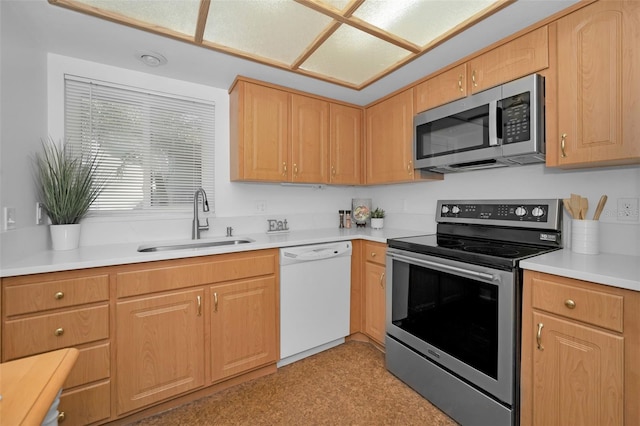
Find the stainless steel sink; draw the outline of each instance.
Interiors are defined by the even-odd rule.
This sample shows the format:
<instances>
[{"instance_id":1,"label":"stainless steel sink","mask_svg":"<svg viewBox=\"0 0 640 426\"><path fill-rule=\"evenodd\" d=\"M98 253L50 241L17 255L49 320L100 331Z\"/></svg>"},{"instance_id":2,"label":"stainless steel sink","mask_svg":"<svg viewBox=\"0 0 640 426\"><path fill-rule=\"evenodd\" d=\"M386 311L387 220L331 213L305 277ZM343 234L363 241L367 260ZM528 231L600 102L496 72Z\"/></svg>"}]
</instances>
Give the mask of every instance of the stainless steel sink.
<instances>
[{"instance_id":1,"label":"stainless steel sink","mask_svg":"<svg viewBox=\"0 0 640 426\"><path fill-rule=\"evenodd\" d=\"M176 250L195 249L234 245L245 244L254 242L255 241L249 238L233 237L219 239L193 240L185 242L150 244L140 246L137 250L139 252L151 252Z\"/></svg>"}]
</instances>

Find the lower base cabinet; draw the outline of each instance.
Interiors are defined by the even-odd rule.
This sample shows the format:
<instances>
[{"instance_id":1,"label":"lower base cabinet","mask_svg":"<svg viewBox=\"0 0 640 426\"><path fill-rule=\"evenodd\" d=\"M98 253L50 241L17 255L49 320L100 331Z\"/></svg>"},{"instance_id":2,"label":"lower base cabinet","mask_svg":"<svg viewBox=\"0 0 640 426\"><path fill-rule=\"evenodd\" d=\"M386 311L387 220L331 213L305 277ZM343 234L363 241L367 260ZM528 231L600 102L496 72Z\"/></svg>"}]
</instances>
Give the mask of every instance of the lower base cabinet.
<instances>
[{"instance_id":1,"label":"lower base cabinet","mask_svg":"<svg viewBox=\"0 0 640 426\"><path fill-rule=\"evenodd\" d=\"M148 296L118 303L116 308L117 366L118 401L117 406L118 415L152 404L197 388L204 385L204 319L202 308L204 293L203 289L197 289L157 296Z\"/></svg>"},{"instance_id":2,"label":"lower base cabinet","mask_svg":"<svg viewBox=\"0 0 640 426\"><path fill-rule=\"evenodd\" d=\"M61 396L58 408L59 413L58 418L58 422L64 426L77 426L86 425L108 420L110 416L110 381L91 385L77 390L73 390L66 392Z\"/></svg>"},{"instance_id":3,"label":"lower base cabinet","mask_svg":"<svg viewBox=\"0 0 640 426\"><path fill-rule=\"evenodd\" d=\"M386 286L385 261L386 249L386 244L371 242L366 242L363 247L364 269L363 277L364 321L364 332L380 345L384 345L385 336Z\"/></svg>"},{"instance_id":4,"label":"lower base cabinet","mask_svg":"<svg viewBox=\"0 0 640 426\"><path fill-rule=\"evenodd\" d=\"M521 400L521 426L606 425L640 425L638 365L640 354L640 293L632 291L537 272L524 271L522 329Z\"/></svg>"}]
</instances>

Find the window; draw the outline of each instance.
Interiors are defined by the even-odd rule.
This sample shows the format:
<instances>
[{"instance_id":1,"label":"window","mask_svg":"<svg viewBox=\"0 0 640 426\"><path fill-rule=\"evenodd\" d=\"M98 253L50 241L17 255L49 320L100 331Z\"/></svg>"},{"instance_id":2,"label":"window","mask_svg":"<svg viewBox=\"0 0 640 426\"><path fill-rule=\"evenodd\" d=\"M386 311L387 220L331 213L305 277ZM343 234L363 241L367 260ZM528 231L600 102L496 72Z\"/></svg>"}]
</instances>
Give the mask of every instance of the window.
<instances>
[{"instance_id":1,"label":"window","mask_svg":"<svg viewBox=\"0 0 640 426\"><path fill-rule=\"evenodd\" d=\"M191 207L195 190L202 186L207 193L211 210L213 210L214 190L214 131L215 105L210 102L151 92L73 76L65 75L65 141L74 151L99 156L101 172L110 177L110 182L90 209L98 213L169 211L184 210Z\"/></svg>"}]
</instances>

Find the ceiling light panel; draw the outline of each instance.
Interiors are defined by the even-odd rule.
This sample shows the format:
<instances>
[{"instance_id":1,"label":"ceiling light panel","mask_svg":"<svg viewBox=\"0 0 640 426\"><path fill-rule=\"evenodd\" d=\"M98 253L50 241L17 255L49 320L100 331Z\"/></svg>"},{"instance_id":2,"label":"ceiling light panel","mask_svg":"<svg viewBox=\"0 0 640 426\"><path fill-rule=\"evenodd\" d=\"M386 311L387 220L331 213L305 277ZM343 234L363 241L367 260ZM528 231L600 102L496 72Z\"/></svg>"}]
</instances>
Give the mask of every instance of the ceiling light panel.
<instances>
[{"instance_id":1,"label":"ceiling light panel","mask_svg":"<svg viewBox=\"0 0 640 426\"><path fill-rule=\"evenodd\" d=\"M342 25L301 65L301 69L322 75L358 86L410 55L410 52L347 25Z\"/></svg>"},{"instance_id":2,"label":"ceiling light panel","mask_svg":"<svg viewBox=\"0 0 640 426\"><path fill-rule=\"evenodd\" d=\"M200 4L200 0L183 0L179 1L169 0L78 0L77 2L100 9L103 11L115 13L122 15L126 18L130 18L150 24L160 26L193 37L196 30L196 26Z\"/></svg>"},{"instance_id":3,"label":"ceiling light panel","mask_svg":"<svg viewBox=\"0 0 640 426\"><path fill-rule=\"evenodd\" d=\"M353 16L420 46L425 46L481 11L494 4L496 0L367 0L354 12Z\"/></svg>"},{"instance_id":4,"label":"ceiling light panel","mask_svg":"<svg viewBox=\"0 0 640 426\"><path fill-rule=\"evenodd\" d=\"M268 58L286 64L292 64L327 26L332 22L331 18L315 12L310 9L290 0L212 0L209 9L207 22L204 33L204 41L241 51L263 58Z\"/></svg>"}]
</instances>

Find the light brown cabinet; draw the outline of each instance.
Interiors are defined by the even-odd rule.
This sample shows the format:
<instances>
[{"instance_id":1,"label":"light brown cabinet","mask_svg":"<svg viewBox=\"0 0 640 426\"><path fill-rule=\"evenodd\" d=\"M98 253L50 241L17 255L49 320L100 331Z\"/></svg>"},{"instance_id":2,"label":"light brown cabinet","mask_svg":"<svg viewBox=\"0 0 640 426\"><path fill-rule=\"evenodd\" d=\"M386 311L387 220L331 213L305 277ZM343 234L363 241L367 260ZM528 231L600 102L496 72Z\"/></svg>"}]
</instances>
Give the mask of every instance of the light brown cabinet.
<instances>
[{"instance_id":1,"label":"light brown cabinet","mask_svg":"<svg viewBox=\"0 0 640 426\"><path fill-rule=\"evenodd\" d=\"M361 146L363 141L362 136L362 119L363 113L362 109L338 104L330 103L330 116L329 120L330 126L330 157L329 164L330 166L329 183L339 185L356 185L362 182L361 174L362 154Z\"/></svg>"},{"instance_id":2,"label":"light brown cabinet","mask_svg":"<svg viewBox=\"0 0 640 426\"><path fill-rule=\"evenodd\" d=\"M211 381L215 382L234 376L257 367L277 362L276 287L275 277L264 277L211 287L209 293L211 312Z\"/></svg>"},{"instance_id":3,"label":"light brown cabinet","mask_svg":"<svg viewBox=\"0 0 640 426\"><path fill-rule=\"evenodd\" d=\"M365 260L364 265L363 283L364 287L363 292L364 306L363 310L364 314L364 332L379 344L384 346L385 334L386 290L386 270L385 265L386 245L380 243L370 242L364 242L363 256Z\"/></svg>"},{"instance_id":4,"label":"light brown cabinet","mask_svg":"<svg viewBox=\"0 0 640 426\"><path fill-rule=\"evenodd\" d=\"M64 385L59 406L59 418L66 425L83 425L107 420L110 416L110 376L111 372L110 347L109 280L104 268L87 271L75 271L2 278L2 362L62 348L73 347L79 349L79 355Z\"/></svg>"},{"instance_id":5,"label":"light brown cabinet","mask_svg":"<svg viewBox=\"0 0 640 426\"><path fill-rule=\"evenodd\" d=\"M415 87L415 109L417 113L430 109L467 96L467 71L468 65L465 62L449 70L443 72L422 82Z\"/></svg>"},{"instance_id":6,"label":"light brown cabinet","mask_svg":"<svg viewBox=\"0 0 640 426\"><path fill-rule=\"evenodd\" d=\"M557 78L557 107L546 118L557 122L549 124L548 128L555 130L558 134L547 134L547 165L568 168L621 165L640 163L640 103L637 99L640 92L640 14L640 3L635 1L599 1L557 20L557 52L554 78Z\"/></svg>"},{"instance_id":7,"label":"light brown cabinet","mask_svg":"<svg viewBox=\"0 0 640 426\"><path fill-rule=\"evenodd\" d=\"M265 83L238 79L232 88L230 95L231 157L231 180L308 183L358 184L360 179L361 109L330 102L326 100L270 86Z\"/></svg>"},{"instance_id":8,"label":"light brown cabinet","mask_svg":"<svg viewBox=\"0 0 640 426\"><path fill-rule=\"evenodd\" d=\"M475 57L468 62L470 78L468 82L469 86L469 92L473 94L487 89L545 69L549 66L548 43L548 26L543 26Z\"/></svg>"},{"instance_id":9,"label":"light brown cabinet","mask_svg":"<svg viewBox=\"0 0 640 426\"><path fill-rule=\"evenodd\" d=\"M640 308L640 293L537 272L525 271L524 278L522 336L521 425L606 425L639 424L640 412L637 401L640 396L640 383L632 378L640 352L640 317L636 314Z\"/></svg>"},{"instance_id":10,"label":"light brown cabinet","mask_svg":"<svg viewBox=\"0 0 640 426\"><path fill-rule=\"evenodd\" d=\"M168 294L141 297L117 303L116 312L117 381L118 393L117 414L120 415L203 386L205 378L204 367L205 350L204 345L204 319L203 312L204 292L201 288Z\"/></svg>"}]
</instances>

